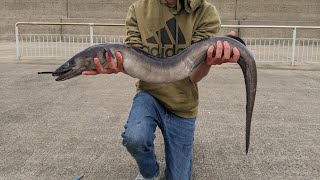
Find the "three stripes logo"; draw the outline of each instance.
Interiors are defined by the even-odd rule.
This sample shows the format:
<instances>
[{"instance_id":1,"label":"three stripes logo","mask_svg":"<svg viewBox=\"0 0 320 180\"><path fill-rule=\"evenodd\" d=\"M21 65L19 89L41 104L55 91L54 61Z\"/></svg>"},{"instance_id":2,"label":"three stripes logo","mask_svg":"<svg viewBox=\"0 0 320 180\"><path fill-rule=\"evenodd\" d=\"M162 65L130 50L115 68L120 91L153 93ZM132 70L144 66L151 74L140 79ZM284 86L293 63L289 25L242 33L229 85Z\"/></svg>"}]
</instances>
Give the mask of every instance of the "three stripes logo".
<instances>
[{"instance_id":1,"label":"three stripes logo","mask_svg":"<svg viewBox=\"0 0 320 180\"><path fill-rule=\"evenodd\" d=\"M186 46L186 42L185 37L181 30L179 26L176 25L176 19L172 18L165 23L165 27L161 28L160 30L155 32L155 35L146 39L147 43L147 45L143 45L143 49L147 52L155 56L160 57L168 57L172 56L176 54L185 48L186 47L181 48L181 44ZM179 49L175 46L180 45Z\"/></svg>"}]
</instances>

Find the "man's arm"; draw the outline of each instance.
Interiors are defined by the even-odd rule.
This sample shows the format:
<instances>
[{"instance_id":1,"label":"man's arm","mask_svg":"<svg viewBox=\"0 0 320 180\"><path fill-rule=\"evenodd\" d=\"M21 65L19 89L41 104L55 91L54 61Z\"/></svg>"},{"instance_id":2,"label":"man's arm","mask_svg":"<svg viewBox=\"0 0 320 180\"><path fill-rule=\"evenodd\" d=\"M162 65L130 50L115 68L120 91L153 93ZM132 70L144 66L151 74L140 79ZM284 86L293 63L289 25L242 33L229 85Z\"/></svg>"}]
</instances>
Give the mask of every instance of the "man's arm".
<instances>
[{"instance_id":1,"label":"man's arm","mask_svg":"<svg viewBox=\"0 0 320 180\"><path fill-rule=\"evenodd\" d=\"M218 40L217 45L216 53L215 57L212 57L213 52L215 47L211 46L209 47L207 53L207 57L206 61L197 67L192 73L189 77L193 83L197 83L204 77L207 75L212 65L219 65L226 62L236 62L240 56L238 49L233 49L233 57L230 57L231 52L229 43L225 42L219 42ZM220 29L221 25L220 17L218 11L213 5L204 10L200 21L196 25L197 27L193 35L192 40L192 44L200 40L205 39L218 33ZM231 31L230 35L235 35L235 32ZM224 56L221 55L224 54Z\"/></svg>"},{"instance_id":2,"label":"man's arm","mask_svg":"<svg viewBox=\"0 0 320 180\"><path fill-rule=\"evenodd\" d=\"M131 5L129 8L127 15L125 25L126 23L127 32L127 36L125 40L125 43L138 48L142 48L142 40L141 35L138 24L138 20L137 19L135 10L134 5Z\"/></svg>"}]
</instances>

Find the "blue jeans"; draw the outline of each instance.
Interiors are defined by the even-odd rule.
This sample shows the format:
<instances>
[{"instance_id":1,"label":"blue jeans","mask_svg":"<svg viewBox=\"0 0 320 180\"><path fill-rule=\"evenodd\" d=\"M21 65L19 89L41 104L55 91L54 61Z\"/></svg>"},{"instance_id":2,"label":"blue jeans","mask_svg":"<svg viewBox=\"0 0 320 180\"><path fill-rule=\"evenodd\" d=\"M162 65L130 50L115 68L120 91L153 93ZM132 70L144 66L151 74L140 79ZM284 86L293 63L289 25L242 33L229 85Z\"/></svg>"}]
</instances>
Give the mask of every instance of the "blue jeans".
<instances>
[{"instance_id":1,"label":"blue jeans","mask_svg":"<svg viewBox=\"0 0 320 180\"><path fill-rule=\"evenodd\" d=\"M127 149L128 151L136 161L141 175L145 178L151 178L155 176L159 173L159 165L156 159L154 148L155 130L158 125L161 130L163 135L165 146L166 172L165 170L166 180L188 180L191 178L192 166L192 150L194 138L195 122L195 118L188 119L182 118L170 112L153 97L149 93L143 92L139 92L134 98L132 106L124 132L122 134L123 140L123 144Z\"/></svg>"}]
</instances>

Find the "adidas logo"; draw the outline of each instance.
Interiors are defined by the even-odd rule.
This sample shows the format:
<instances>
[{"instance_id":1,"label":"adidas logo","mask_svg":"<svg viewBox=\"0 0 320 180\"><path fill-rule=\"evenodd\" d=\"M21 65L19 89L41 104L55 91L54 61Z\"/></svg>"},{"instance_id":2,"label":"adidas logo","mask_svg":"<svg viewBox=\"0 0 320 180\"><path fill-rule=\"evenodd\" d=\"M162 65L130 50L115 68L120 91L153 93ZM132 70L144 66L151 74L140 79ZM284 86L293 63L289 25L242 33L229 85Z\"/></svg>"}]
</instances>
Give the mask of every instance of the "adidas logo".
<instances>
[{"instance_id":1,"label":"adidas logo","mask_svg":"<svg viewBox=\"0 0 320 180\"><path fill-rule=\"evenodd\" d=\"M176 33L176 20L175 18L171 18L170 20L166 21L166 25L158 31L155 32L155 35L146 39L147 43L147 45L143 45L143 50L155 56L160 57L169 57L174 55L178 53L185 48L181 48L177 49L176 45L186 45L186 42L185 37L181 30L179 26L177 26L178 27L178 31ZM159 46L161 43L161 47Z\"/></svg>"}]
</instances>

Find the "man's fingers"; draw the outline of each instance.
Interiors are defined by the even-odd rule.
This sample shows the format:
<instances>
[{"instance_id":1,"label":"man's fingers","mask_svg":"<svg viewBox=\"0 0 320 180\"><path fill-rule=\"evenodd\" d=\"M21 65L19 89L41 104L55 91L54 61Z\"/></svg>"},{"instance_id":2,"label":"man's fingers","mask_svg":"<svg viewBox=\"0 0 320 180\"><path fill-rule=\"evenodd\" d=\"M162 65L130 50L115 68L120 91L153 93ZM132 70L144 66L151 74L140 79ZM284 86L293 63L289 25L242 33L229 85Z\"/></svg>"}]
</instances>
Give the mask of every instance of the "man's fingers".
<instances>
[{"instance_id":1,"label":"man's fingers","mask_svg":"<svg viewBox=\"0 0 320 180\"><path fill-rule=\"evenodd\" d=\"M122 56L120 52L117 52L116 54L117 64L117 68L119 72L123 72L124 70L123 65L123 61Z\"/></svg>"},{"instance_id":2,"label":"man's fingers","mask_svg":"<svg viewBox=\"0 0 320 180\"><path fill-rule=\"evenodd\" d=\"M93 70L87 70L89 71L84 71L83 70L82 75L97 75L98 73L98 72Z\"/></svg>"},{"instance_id":3,"label":"man's fingers","mask_svg":"<svg viewBox=\"0 0 320 180\"><path fill-rule=\"evenodd\" d=\"M230 62L232 62L236 63L240 57L240 53L238 49L235 47L233 49L233 57L232 57Z\"/></svg>"},{"instance_id":4,"label":"man's fingers","mask_svg":"<svg viewBox=\"0 0 320 180\"><path fill-rule=\"evenodd\" d=\"M217 44L216 53L213 61L215 62L212 64L217 65L215 64L221 65L222 63L222 58L223 46L221 41L217 41Z\"/></svg>"},{"instance_id":5,"label":"man's fingers","mask_svg":"<svg viewBox=\"0 0 320 180\"><path fill-rule=\"evenodd\" d=\"M106 72L104 68L101 64L100 60L98 58L94 58L94 62L96 66L97 71L100 73L105 73Z\"/></svg>"},{"instance_id":6,"label":"man's fingers","mask_svg":"<svg viewBox=\"0 0 320 180\"><path fill-rule=\"evenodd\" d=\"M234 36L236 35L235 31L232 31L228 34Z\"/></svg>"},{"instance_id":7,"label":"man's fingers","mask_svg":"<svg viewBox=\"0 0 320 180\"><path fill-rule=\"evenodd\" d=\"M211 45L208 49L207 53L207 57L206 61L207 65L213 65L213 59L212 55L213 57L214 46Z\"/></svg>"},{"instance_id":8,"label":"man's fingers","mask_svg":"<svg viewBox=\"0 0 320 180\"><path fill-rule=\"evenodd\" d=\"M113 58L108 54L110 53L106 52L106 57L108 64L109 68L113 71L111 72L116 72L117 70L117 69L114 63Z\"/></svg>"},{"instance_id":9,"label":"man's fingers","mask_svg":"<svg viewBox=\"0 0 320 180\"><path fill-rule=\"evenodd\" d=\"M222 42L220 41L217 42L217 47L215 57L213 58L217 59L221 59L222 57L222 53L223 49Z\"/></svg>"},{"instance_id":10,"label":"man's fingers","mask_svg":"<svg viewBox=\"0 0 320 180\"><path fill-rule=\"evenodd\" d=\"M94 58L94 63L96 67L96 70L90 70L82 72L83 75L88 75L105 74L110 74L114 73L123 72L123 61L121 53L119 52L116 53L117 65L117 66L115 65L114 60L108 52L105 53L105 54L108 65L108 67L107 69L104 67L103 66L98 58Z\"/></svg>"},{"instance_id":11,"label":"man's fingers","mask_svg":"<svg viewBox=\"0 0 320 180\"><path fill-rule=\"evenodd\" d=\"M223 44L224 49L223 52L224 50L224 55L222 59L223 59L223 62L228 62L230 58L231 53L230 48L230 46L228 42L226 41L224 41Z\"/></svg>"},{"instance_id":12,"label":"man's fingers","mask_svg":"<svg viewBox=\"0 0 320 180\"><path fill-rule=\"evenodd\" d=\"M220 65L227 62L237 62L240 56L240 53L236 47L233 48L231 54L231 48L230 44L226 41L223 42L223 43L220 41L217 42L216 54L214 58L213 57L213 61L212 65ZM208 52L209 54L209 49Z\"/></svg>"}]
</instances>

